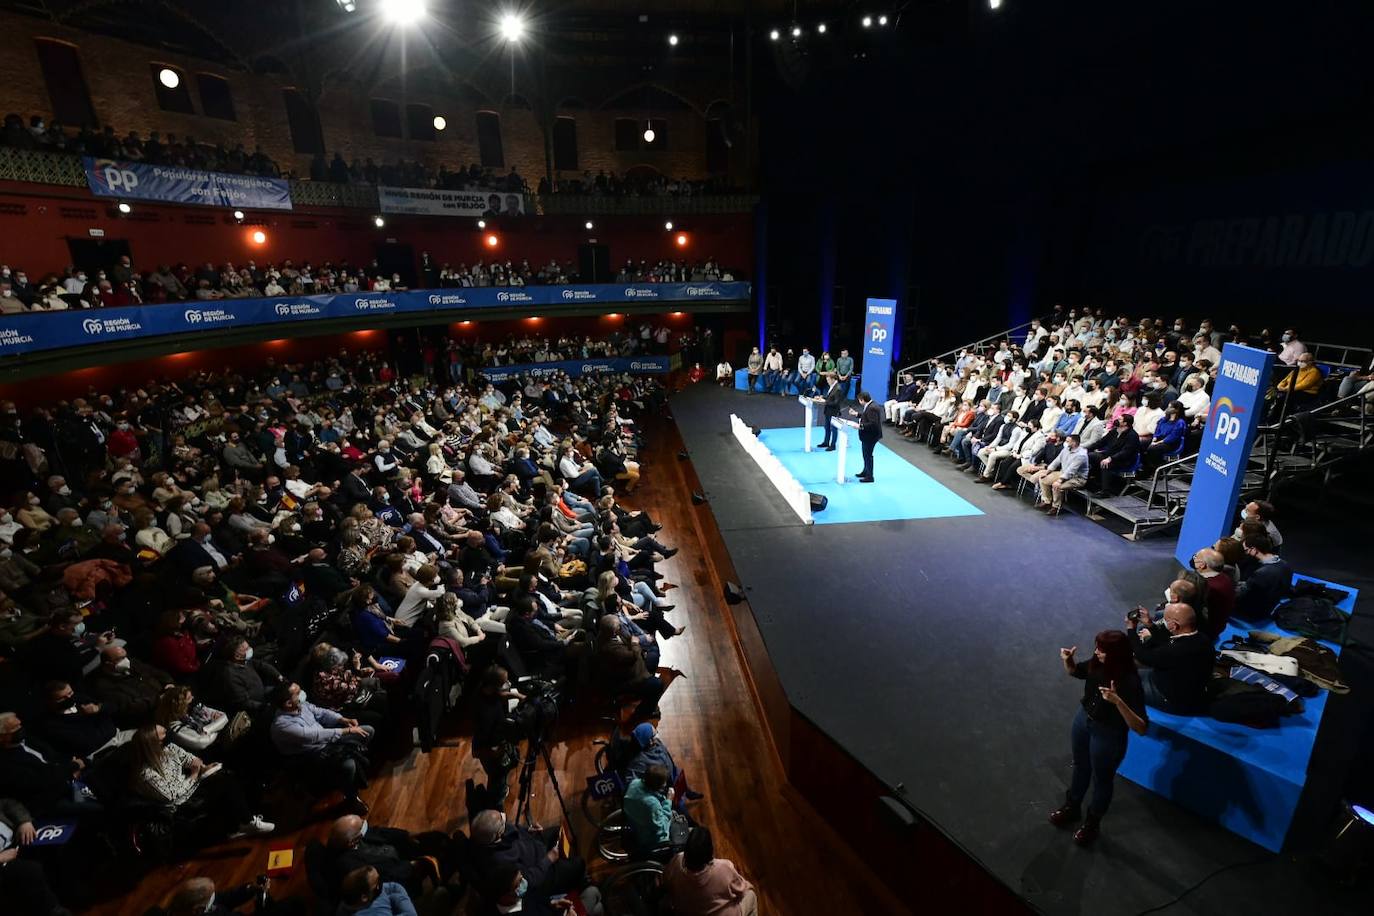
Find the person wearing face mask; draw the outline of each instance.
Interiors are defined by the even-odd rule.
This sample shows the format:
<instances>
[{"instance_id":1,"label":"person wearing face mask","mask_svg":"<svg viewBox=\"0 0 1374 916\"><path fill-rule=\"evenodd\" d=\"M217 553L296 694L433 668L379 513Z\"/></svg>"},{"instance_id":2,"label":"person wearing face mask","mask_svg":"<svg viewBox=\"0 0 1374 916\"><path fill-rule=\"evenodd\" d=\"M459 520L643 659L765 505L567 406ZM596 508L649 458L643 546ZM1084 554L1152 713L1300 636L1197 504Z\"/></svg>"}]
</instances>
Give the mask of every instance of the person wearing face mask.
<instances>
[{"instance_id":1,"label":"person wearing face mask","mask_svg":"<svg viewBox=\"0 0 1374 916\"><path fill-rule=\"evenodd\" d=\"M108 646L101 651L99 665L86 680L86 689L112 718L116 726L122 729L136 728L152 720L163 687L171 683L170 675L139 660L130 658L123 646Z\"/></svg>"},{"instance_id":2,"label":"person wearing face mask","mask_svg":"<svg viewBox=\"0 0 1374 916\"><path fill-rule=\"evenodd\" d=\"M243 635L232 634L222 639L211 660L204 665L198 689L204 701L232 716L241 711L255 717L266 715L272 709L269 699L270 690L284 681L283 676L270 663L254 658L253 648Z\"/></svg>"},{"instance_id":3,"label":"person wearing face mask","mask_svg":"<svg viewBox=\"0 0 1374 916\"><path fill-rule=\"evenodd\" d=\"M50 681L43 688L45 703L41 713L33 722L33 729L59 751L88 760L105 749L127 741L129 735L120 733L110 715L91 697L76 692L70 684L64 681Z\"/></svg>"},{"instance_id":4,"label":"person wearing face mask","mask_svg":"<svg viewBox=\"0 0 1374 916\"><path fill-rule=\"evenodd\" d=\"M26 528L39 533L45 532L56 524L56 519L43 508L41 499L34 492L28 492L23 503L14 514L16 520Z\"/></svg>"},{"instance_id":5,"label":"person wearing face mask","mask_svg":"<svg viewBox=\"0 0 1374 916\"><path fill-rule=\"evenodd\" d=\"M56 678L72 683L79 683L84 673L99 664L95 653L110 641L110 634L101 634L93 639L86 639L86 625L82 612L68 608L52 613L46 630L28 642L21 660L35 678Z\"/></svg>"},{"instance_id":6,"label":"person wearing face mask","mask_svg":"<svg viewBox=\"0 0 1374 916\"><path fill-rule=\"evenodd\" d=\"M1278 361L1286 366L1297 366L1299 357L1308 352L1308 348L1300 339L1295 328L1289 328L1284 330L1280 338L1282 347L1278 355Z\"/></svg>"},{"instance_id":7,"label":"person wearing face mask","mask_svg":"<svg viewBox=\"0 0 1374 916\"><path fill-rule=\"evenodd\" d=\"M574 892L586 885L586 864L580 857L561 858L559 843L560 827L554 826L538 831L509 823L503 811L483 810L474 817L471 824L471 862L475 878L484 886L491 887L496 878L515 867L527 880L525 898L535 895L546 900L551 895Z\"/></svg>"},{"instance_id":8,"label":"person wearing face mask","mask_svg":"<svg viewBox=\"0 0 1374 916\"><path fill-rule=\"evenodd\" d=\"M1167 712L1185 715L1196 714L1205 707L1206 689L1212 673L1214 653L1212 640L1199 630L1197 613L1190 605L1179 602L1165 604L1163 616L1158 623L1151 624L1147 615L1138 608L1127 617L1127 623L1132 653L1142 667L1140 674L1146 704Z\"/></svg>"},{"instance_id":9,"label":"person wearing face mask","mask_svg":"<svg viewBox=\"0 0 1374 916\"><path fill-rule=\"evenodd\" d=\"M331 827L326 845L322 869L330 888L341 889L349 874L362 869L374 869L380 881L400 885L418 898L424 893L426 880L438 883L456 868L456 848L447 836L437 831L414 835L402 829L371 824L362 817L350 814L338 818Z\"/></svg>"}]
</instances>

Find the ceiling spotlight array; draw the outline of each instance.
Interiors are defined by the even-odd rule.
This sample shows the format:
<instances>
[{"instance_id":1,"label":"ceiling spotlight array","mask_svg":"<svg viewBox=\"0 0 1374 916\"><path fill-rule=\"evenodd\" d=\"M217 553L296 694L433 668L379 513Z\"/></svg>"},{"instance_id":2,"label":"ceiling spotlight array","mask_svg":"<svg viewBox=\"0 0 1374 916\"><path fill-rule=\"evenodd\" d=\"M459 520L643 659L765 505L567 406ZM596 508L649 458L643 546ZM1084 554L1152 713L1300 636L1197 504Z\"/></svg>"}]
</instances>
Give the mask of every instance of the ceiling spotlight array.
<instances>
[{"instance_id":1,"label":"ceiling spotlight array","mask_svg":"<svg viewBox=\"0 0 1374 916\"><path fill-rule=\"evenodd\" d=\"M864 29L883 28L896 21L893 17L885 13L865 13L856 21ZM794 23L785 30L795 40L800 40L806 35L807 27L805 23ZM826 35L833 23L817 22L814 26L814 35ZM783 31L778 28L773 28L768 31L768 36L771 41L778 42L783 36ZM987 0L993 9L999 8L1004 0Z\"/></svg>"}]
</instances>

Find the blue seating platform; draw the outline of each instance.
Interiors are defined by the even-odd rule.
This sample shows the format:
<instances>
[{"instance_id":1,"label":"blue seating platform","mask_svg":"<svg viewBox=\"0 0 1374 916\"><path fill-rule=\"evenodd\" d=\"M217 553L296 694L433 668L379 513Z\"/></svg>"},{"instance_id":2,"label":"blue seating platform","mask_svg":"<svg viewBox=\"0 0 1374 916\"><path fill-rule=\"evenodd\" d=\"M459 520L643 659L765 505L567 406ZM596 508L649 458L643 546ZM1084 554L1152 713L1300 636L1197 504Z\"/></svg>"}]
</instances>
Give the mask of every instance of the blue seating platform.
<instances>
[{"instance_id":1,"label":"blue seating platform","mask_svg":"<svg viewBox=\"0 0 1374 916\"><path fill-rule=\"evenodd\" d=\"M1284 717L1277 728L1258 729L1201 716L1180 716L1149 709L1150 729L1145 736L1132 735L1126 757L1119 770L1122 776L1185 807L1276 853L1282 848L1307 778L1308 764L1328 696L1325 690L1305 701L1303 714ZM1248 625L1243 623L1228 625L1217 644L1256 629L1294 637L1271 622ZM1350 614L1359 593L1337 583L1296 575L1293 580L1319 581L1351 592L1337 607ZM1341 646L1326 641L1322 643L1339 654Z\"/></svg>"}]
</instances>

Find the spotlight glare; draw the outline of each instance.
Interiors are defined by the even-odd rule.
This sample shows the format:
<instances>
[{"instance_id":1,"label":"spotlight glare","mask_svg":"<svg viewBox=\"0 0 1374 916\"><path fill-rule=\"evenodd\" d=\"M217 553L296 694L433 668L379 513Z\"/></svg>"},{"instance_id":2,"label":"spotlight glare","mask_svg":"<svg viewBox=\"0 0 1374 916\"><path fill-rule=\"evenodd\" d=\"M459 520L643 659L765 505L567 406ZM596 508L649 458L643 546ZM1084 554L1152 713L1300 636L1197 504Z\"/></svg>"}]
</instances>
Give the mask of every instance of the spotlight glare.
<instances>
[{"instance_id":1,"label":"spotlight glare","mask_svg":"<svg viewBox=\"0 0 1374 916\"><path fill-rule=\"evenodd\" d=\"M888 17L885 15L881 15L878 19L879 26L886 26L888 22Z\"/></svg>"},{"instance_id":2,"label":"spotlight glare","mask_svg":"<svg viewBox=\"0 0 1374 916\"><path fill-rule=\"evenodd\" d=\"M260 230L255 230L251 237L253 242L258 245L263 245L266 241L267 237L264 231Z\"/></svg>"},{"instance_id":3,"label":"spotlight glare","mask_svg":"<svg viewBox=\"0 0 1374 916\"><path fill-rule=\"evenodd\" d=\"M679 43L679 37L675 34L670 34L668 37L668 42L670 46L677 46Z\"/></svg>"},{"instance_id":4,"label":"spotlight glare","mask_svg":"<svg viewBox=\"0 0 1374 916\"><path fill-rule=\"evenodd\" d=\"M820 23L817 27L817 32L820 34L825 34L827 30L827 27L825 23Z\"/></svg>"},{"instance_id":5,"label":"spotlight glare","mask_svg":"<svg viewBox=\"0 0 1374 916\"><path fill-rule=\"evenodd\" d=\"M666 221L664 227L666 231L670 231L673 229L673 225L672 221Z\"/></svg>"},{"instance_id":6,"label":"spotlight glare","mask_svg":"<svg viewBox=\"0 0 1374 916\"><path fill-rule=\"evenodd\" d=\"M488 234L485 238L485 244L490 248L495 248L500 243L496 234Z\"/></svg>"},{"instance_id":7,"label":"spotlight glare","mask_svg":"<svg viewBox=\"0 0 1374 916\"><path fill-rule=\"evenodd\" d=\"M791 33L794 38L799 38L802 34L802 30L800 26L793 26Z\"/></svg>"},{"instance_id":8,"label":"spotlight glare","mask_svg":"<svg viewBox=\"0 0 1374 916\"><path fill-rule=\"evenodd\" d=\"M646 127L643 133L643 138L646 143L653 143L655 139L656 135L655 131L650 127Z\"/></svg>"},{"instance_id":9,"label":"spotlight glare","mask_svg":"<svg viewBox=\"0 0 1374 916\"><path fill-rule=\"evenodd\" d=\"M246 217L244 211L237 209L233 211L233 216L236 220L241 221Z\"/></svg>"},{"instance_id":10,"label":"spotlight glare","mask_svg":"<svg viewBox=\"0 0 1374 916\"><path fill-rule=\"evenodd\" d=\"M988 0L989 8L994 11L999 9L1002 5L1002 0Z\"/></svg>"},{"instance_id":11,"label":"spotlight glare","mask_svg":"<svg viewBox=\"0 0 1374 916\"><path fill-rule=\"evenodd\" d=\"M486 221L483 219L479 219L477 222L477 227L480 229L485 229L487 225Z\"/></svg>"},{"instance_id":12,"label":"spotlight glare","mask_svg":"<svg viewBox=\"0 0 1374 916\"><path fill-rule=\"evenodd\" d=\"M175 70L165 67L159 71L159 80L162 85L169 89L176 89L180 83L180 76Z\"/></svg>"},{"instance_id":13,"label":"spotlight glare","mask_svg":"<svg viewBox=\"0 0 1374 916\"><path fill-rule=\"evenodd\" d=\"M356 9L356 4L355 0L335 0L343 12L348 13L353 13Z\"/></svg>"},{"instance_id":14,"label":"spotlight glare","mask_svg":"<svg viewBox=\"0 0 1374 916\"><path fill-rule=\"evenodd\" d=\"M117 208L121 214L129 214L132 209L128 203L124 202L120 202L117 206Z\"/></svg>"},{"instance_id":15,"label":"spotlight glare","mask_svg":"<svg viewBox=\"0 0 1374 916\"><path fill-rule=\"evenodd\" d=\"M381 0L381 12L384 18L396 25L403 26L413 25L425 16L427 11L426 0Z\"/></svg>"},{"instance_id":16,"label":"spotlight glare","mask_svg":"<svg viewBox=\"0 0 1374 916\"><path fill-rule=\"evenodd\" d=\"M871 27L873 20L871 16L864 16L861 21L862 26L865 28Z\"/></svg>"},{"instance_id":17,"label":"spotlight glare","mask_svg":"<svg viewBox=\"0 0 1374 916\"><path fill-rule=\"evenodd\" d=\"M500 24L500 33L507 42L518 42L523 36L525 29L525 24L523 18L514 12L508 12L501 17Z\"/></svg>"},{"instance_id":18,"label":"spotlight glare","mask_svg":"<svg viewBox=\"0 0 1374 916\"><path fill-rule=\"evenodd\" d=\"M433 120L433 126L436 131L442 131L446 129L447 123L445 117L436 115Z\"/></svg>"},{"instance_id":19,"label":"spotlight glare","mask_svg":"<svg viewBox=\"0 0 1374 916\"><path fill-rule=\"evenodd\" d=\"M594 225L592 221L589 220L585 222L585 229L592 230Z\"/></svg>"},{"instance_id":20,"label":"spotlight glare","mask_svg":"<svg viewBox=\"0 0 1374 916\"><path fill-rule=\"evenodd\" d=\"M374 217L373 223L378 228L382 228L385 224L385 219L379 215Z\"/></svg>"},{"instance_id":21,"label":"spotlight glare","mask_svg":"<svg viewBox=\"0 0 1374 916\"><path fill-rule=\"evenodd\" d=\"M777 29L772 29L769 34L770 40L775 41L779 40L780 34Z\"/></svg>"},{"instance_id":22,"label":"spotlight glare","mask_svg":"<svg viewBox=\"0 0 1374 916\"><path fill-rule=\"evenodd\" d=\"M688 238L686 234L678 234L675 239L676 243L679 247L685 247L688 242Z\"/></svg>"}]
</instances>

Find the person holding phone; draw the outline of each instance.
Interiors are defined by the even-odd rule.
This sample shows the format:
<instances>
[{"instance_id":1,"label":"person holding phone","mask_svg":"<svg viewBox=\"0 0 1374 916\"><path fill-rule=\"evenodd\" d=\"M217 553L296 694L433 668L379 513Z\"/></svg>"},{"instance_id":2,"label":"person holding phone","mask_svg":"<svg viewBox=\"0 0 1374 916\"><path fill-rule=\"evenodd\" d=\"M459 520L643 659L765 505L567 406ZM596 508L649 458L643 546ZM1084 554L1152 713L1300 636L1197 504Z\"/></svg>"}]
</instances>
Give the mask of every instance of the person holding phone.
<instances>
[{"instance_id":1,"label":"person holding phone","mask_svg":"<svg viewBox=\"0 0 1374 916\"><path fill-rule=\"evenodd\" d=\"M1052 812L1048 820L1057 827L1067 827L1084 819L1072 837L1081 846L1091 846L1098 837L1101 820L1111 803L1116 772L1126 753L1129 733L1145 734L1148 728L1144 691L1135 667L1129 637L1119 629L1097 633L1092 660L1079 662L1075 660L1076 646L1059 650L1067 675L1085 681L1081 706L1073 722L1071 736L1073 774L1064 805ZM1081 809L1091 787L1092 791L1085 820Z\"/></svg>"}]
</instances>

